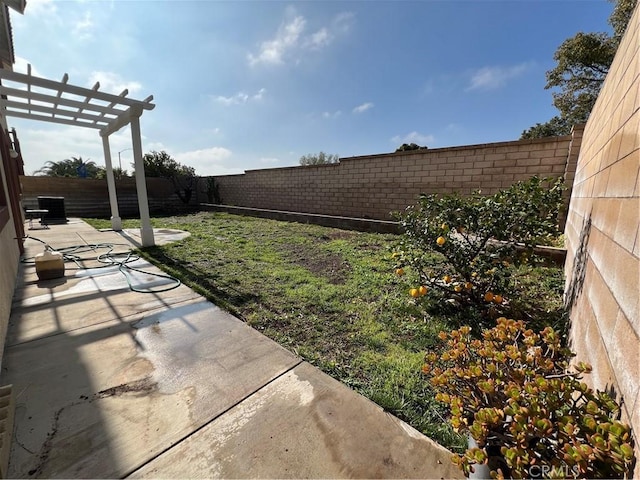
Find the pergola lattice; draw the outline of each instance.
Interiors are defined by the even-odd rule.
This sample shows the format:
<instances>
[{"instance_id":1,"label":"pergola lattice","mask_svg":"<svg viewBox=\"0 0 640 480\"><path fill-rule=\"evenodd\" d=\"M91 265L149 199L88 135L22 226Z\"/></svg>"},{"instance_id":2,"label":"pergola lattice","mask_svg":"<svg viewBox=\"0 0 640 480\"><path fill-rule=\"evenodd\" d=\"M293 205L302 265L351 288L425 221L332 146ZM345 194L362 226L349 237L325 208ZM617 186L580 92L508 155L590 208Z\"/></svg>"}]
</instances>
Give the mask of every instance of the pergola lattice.
<instances>
[{"instance_id":1,"label":"pergola lattice","mask_svg":"<svg viewBox=\"0 0 640 480\"><path fill-rule=\"evenodd\" d=\"M68 77L66 73L60 82L33 76L30 64L26 74L0 69L0 114L6 117L13 117L95 129L102 138L111 211L112 228L118 231L122 229L118 207L109 141L109 136L127 125L131 125L132 146L136 176L136 184L141 222L141 237L143 246L152 246L155 242L150 220L144 169L139 118L145 110L151 110L155 107L152 95L141 101L127 98L128 90L126 89L118 95L99 92L99 81L90 89L68 84Z\"/></svg>"}]
</instances>

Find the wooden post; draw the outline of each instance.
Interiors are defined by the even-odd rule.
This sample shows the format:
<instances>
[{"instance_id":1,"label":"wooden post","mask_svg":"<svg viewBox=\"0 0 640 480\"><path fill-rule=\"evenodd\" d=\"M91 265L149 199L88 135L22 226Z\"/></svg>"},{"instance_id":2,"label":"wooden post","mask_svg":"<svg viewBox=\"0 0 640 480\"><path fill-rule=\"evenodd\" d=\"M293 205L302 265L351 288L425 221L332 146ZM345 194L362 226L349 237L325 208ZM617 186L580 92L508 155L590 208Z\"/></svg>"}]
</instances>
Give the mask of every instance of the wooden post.
<instances>
[{"instance_id":1,"label":"wooden post","mask_svg":"<svg viewBox=\"0 0 640 480\"><path fill-rule=\"evenodd\" d=\"M102 138L104 155L106 167L107 182L109 197L111 212L111 219L112 229L115 231L122 231L122 224L117 201L117 195L112 165L110 148L108 135L103 135Z\"/></svg>"},{"instance_id":2,"label":"wooden post","mask_svg":"<svg viewBox=\"0 0 640 480\"><path fill-rule=\"evenodd\" d=\"M140 107L137 108L131 107L131 119L130 124L132 139L135 169L135 177L141 223L141 238L143 247L155 245L154 233L150 221L150 217L148 203L148 199L144 169L140 127L139 118L142 112Z\"/></svg>"}]
</instances>

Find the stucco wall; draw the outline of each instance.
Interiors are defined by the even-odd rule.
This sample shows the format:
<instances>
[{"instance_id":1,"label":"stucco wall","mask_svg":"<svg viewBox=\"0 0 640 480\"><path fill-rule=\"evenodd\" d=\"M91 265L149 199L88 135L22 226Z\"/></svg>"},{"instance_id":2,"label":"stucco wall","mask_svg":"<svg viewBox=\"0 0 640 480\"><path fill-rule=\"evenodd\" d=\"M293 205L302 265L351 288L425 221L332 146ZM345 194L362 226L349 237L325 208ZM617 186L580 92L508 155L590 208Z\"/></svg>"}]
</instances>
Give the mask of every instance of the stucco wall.
<instances>
[{"instance_id":1,"label":"stucco wall","mask_svg":"<svg viewBox=\"0 0 640 480\"><path fill-rule=\"evenodd\" d=\"M580 127L575 133L576 140L571 150L571 136L436 149L359 157L341 158L339 164L307 167L293 167L248 171L244 174L215 177L223 204L239 206L320 214L389 220L391 211L400 211L413 204L420 193L448 193L456 191L466 194L478 189L489 194L532 176L562 176L566 173L572 174L579 147L579 138L582 132Z\"/></svg>"},{"instance_id":2,"label":"stucco wall","mask_svg":"<svg viewBox=\"0 0 640 480\"><path fill-rule=\"evenodd\" d=\"M0 231L0 343L0 348L3 349L9 320L20 255L18 244L15 238L16 233L11 210L9 207L9 220ZM3 164L0 158L0 178L1 176L0 188L4 188L4 192L8 192ZM1 365L2 350L0 350L0 363ZM11 201L6 193L7 201ZM2 128L2 123L0 120L0 128Z\"/></svg>"},{"instance_id":3,"label":"stucco wall","mask_svg":"<svg viewBox=\"0 0 640 480\"><path fill-rule=\"evenodd\" d=\"M567 299L571 304L571 340L579 358L594 364L594 373L586 379L599 389L612 388L623 400L623 417L633 425L637 443L640 430L640 319L639 315L640 251L639 225L640 187L640 8L637 7L585 129L576 170L565 233L568 249L566 266L567 286Z\"/></svg>"}]
</instances>

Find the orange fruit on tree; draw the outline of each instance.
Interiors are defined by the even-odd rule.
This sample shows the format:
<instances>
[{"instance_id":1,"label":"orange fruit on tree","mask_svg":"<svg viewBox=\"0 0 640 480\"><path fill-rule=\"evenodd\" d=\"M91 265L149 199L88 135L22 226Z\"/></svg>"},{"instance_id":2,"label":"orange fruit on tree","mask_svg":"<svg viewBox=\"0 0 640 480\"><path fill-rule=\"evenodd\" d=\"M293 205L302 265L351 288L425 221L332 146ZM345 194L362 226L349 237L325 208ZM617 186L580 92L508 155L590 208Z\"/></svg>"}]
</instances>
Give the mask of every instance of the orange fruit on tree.
<instances>
[{"instance_id":1,"label":"orange fruit on tree","mask_svg":"<svg viewBox=\"0 0 640 480\"><path fill-rule=\"evenodd\" d=\"M458 293L462 291L463 287L460 285L455 285L454 290L454 291Z\"/></svg>"},{"instance_id":2,"label":"orange fruit on tree","mask_svg":"<svg viewBox=\"0 0 640 480\"><path fill-rule=\"evenodd\" d=\"M451 281L451 277L450 275L446 275L443 277L443 281L446 283L450 283Z\"/></svg>"},{"instance_id":3,"label":"orange fruit on tree","mask_svg":"<svg viewBox=\"0 0 640 480\"><path fill-rule=\"evenodd\" d=\"M493 301L497 304L501 304L503 301L503 297L500 295L496 295L493 297Z\"/></svg>"},{"instance_id":4,"label":"orange fruit on tree","mask_svg":"<svg viewBox=\"0 0 640 480\"><path fill-rule=\"evenodd\" d=\"M405 273L403 269L403 268L397 268L395 271L395 273L399 276L405 275L403 274Z\"/></svg>"},{"instance_id":5,"label":"orange fruit on tree","mask_svg":"<svg viewBox=\"0 0 640 480\"><path fill-rule=\"evenodd\" d=\"M422 296L426 295L427 291L428 291L426 286L423 285L418 288L419 295L420 294Z\"/></svg>"},{"instance_id":6,"label":"orange fruit on tree","mask_svg":"<svg viewBox=\"0 0 640 480\"><path fill-rule=\"evenodd\" d=\"M437 238L436 243L440 246L444 245L446 242L446 241L445 237L441 236Z\"/></svg>"},{"instance_id":7,"label":"orange fruit on tree","mask_svg":"<svg viewBox=\"0 0 640 480\"><path fill-rule=\"evenodd\" d=\"M471 290L473 288L473 284L470 282L466 282L464 286L466 288L464 289Z\"/></svg>"},{"instance_id":8,"label":"orange fruit on tree","mask_svg":"<svg viewBox=\"0 0 640 480\"><path fill-rule=\"evenodd\" d=\"M419 291L417 288L411 288L409 292L411 297L416 298L420 296Z\"/></svg>"},{"instance_id":9,"label":"orange fruit on tree","mask_svg":"<svg viewBox=\"0 0 640 480\"><path fill-rule=\"evenodd\" d=\"M484 296L485 301L490 302L493 300L494 296L492 292L486 292Z\"/></svg>"}]
</instances>

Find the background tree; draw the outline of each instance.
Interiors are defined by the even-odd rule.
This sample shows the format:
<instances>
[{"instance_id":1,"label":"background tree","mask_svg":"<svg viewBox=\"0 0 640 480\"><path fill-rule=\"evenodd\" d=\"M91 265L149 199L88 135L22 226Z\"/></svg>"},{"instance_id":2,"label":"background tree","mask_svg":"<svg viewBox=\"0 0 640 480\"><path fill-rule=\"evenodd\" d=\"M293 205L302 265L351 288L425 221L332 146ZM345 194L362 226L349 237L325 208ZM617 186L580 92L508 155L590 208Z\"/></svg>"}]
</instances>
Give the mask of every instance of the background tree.
<instances>
[{"instance_id":1,"label":"background tree","mask_svg":"<svg viewBox=\"0 0 640 480\"><path fill-rule=\"evenodd\" d=\"M405 151L421 150L428 149L428 147L426 146L420 146L414 143L409 144L405 143L404 142L401 146L396 149L396 152Z\"/></svg>"},{"instance_id":2,"label":"background tree","mask_svg":"<svg viewBox=\"0 0 640 480\"><path fill-rule=\"evenodd\" d=\"M105 171L104 167L96 165L93 161L89 160L85 161L79 156L57 162L51 161L47 161L43 167L33 173L36 175L41 175L55 177L88 178L99 178L103 175Z\"/></svg>"},{"instance_id":3,"label":"background tree","mask_svg":"<svg viewBox=\"0 0 640 480\"><path fill-rule=\"evenodd\" d=\"M129 177L127 170L125 170L119 167L113 167L113 173L114 177L116 180ZM107 175L106 174L106 169L102 169L98 174L96 178L102 179L106 179Z\"/></svg>"},{"instance_id":4,"label":"background tree","mask_svg":"<svg viewBox=\"0 0 640 480\"><path fill-rule=\"evenodd\" d=\"M556 116L547 122L543 123L538 123L534 126L523 132L520 139L529 139L542 138L546 137L567 135L571 132L572 125L568 123L566 119L560 116Z\"/></svg>"},{"instance_id":5,"label":"background tree","mask_svg":"<svg viewBox=\"0 0 640 480\"><path fill-rule=\"evenodd\" d=\"M306 166L311 165L318 165L338 163L339 161L339 156L336 154L327 154L321 151L317 154L310 154L301 156L299 160L300 165Z\"/></svg>"},{"instance_id":6,"label":"background tree","mask_svg":"<svg viewBox=\"0 0 640 480\"><path fill-rule=\"evenodd\" d=\"M174 159L165 151L152 151L143 155L143 161L146 177L156 177L169 178L177 176L195 176L195 168L181 164Z\"/></svg>"},{"instance_id":7,"label":"background tree","mask_svg":"<svg viewBox=\"0 0 640 480\"><path fill-rule=\"evenodd\" d=\"M189 204L197 183L197 179L194 167L181 164L164 151L159 152L155 151L151 151L143 156L143 161L146 177L158 177L165 178L171 181L175 192L180 199L185 204Z\"/></svg>"},{"instance_id":8,"label":"background tree","mask_svg":"<svg viewBox=\"0 0 640 480\"><path fill-rule=\"evenodd\" d=\"M579 33L563 42L554 54L554 59L557 63L556 67L546 73L547 80L546 89L556 88L560 90L553 93L553 104L561 114L542 124L538 123L522 133L521 139L569 134L573 125L586 122L594 105L636 4L638 0L609 0L616 3L608 21L613 30L613 35L601 32L597 33Z\"/></svg>"}]
</instances>

